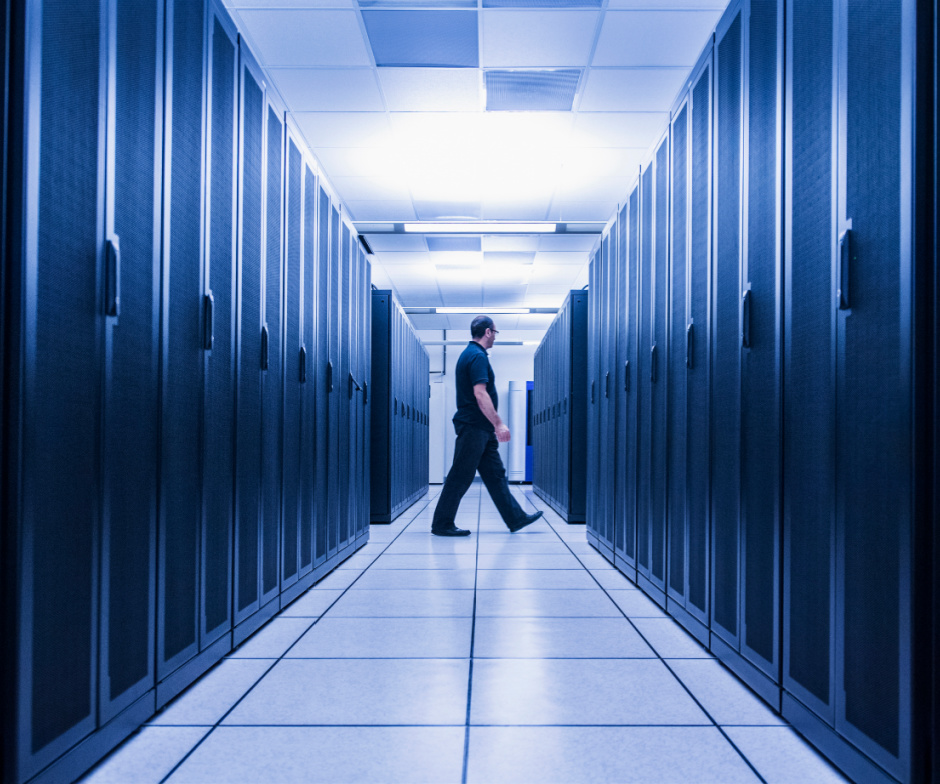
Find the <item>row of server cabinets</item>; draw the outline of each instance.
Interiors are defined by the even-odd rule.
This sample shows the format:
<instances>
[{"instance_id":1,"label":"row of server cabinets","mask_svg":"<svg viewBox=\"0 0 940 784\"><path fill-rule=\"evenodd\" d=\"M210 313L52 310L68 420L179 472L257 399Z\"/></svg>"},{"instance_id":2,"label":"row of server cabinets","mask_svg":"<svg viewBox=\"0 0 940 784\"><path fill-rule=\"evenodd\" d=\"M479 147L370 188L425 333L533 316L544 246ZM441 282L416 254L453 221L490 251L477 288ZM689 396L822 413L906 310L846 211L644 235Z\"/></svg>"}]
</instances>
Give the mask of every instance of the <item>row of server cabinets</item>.
<instances>
[{"instance_id":1,"label":"row of server cabinets","mask_svg":"<svg viewBox=\"0 0 940 784\"><path fill-rule=\"evenodd\" d=\"M10 782L73 780L285 605L368 539L368 408L365 397L370 361L370 265L264 76L221 6L180 0L38 0L7 4L10 46L8 226L4 236L3 391L3 778Z\"/></svg>"},{"instance_id":2,"label":"row of server cabinets","mask_svg":"<svg viewBox=\"0 0 940 784\"><path fill-rule=\"evenodd\" d=\"M672 109L668 127L593 255L590 270L588 390L600 389L589 404L587 524L593 544L855 780L920 781L937 775L931 714L936 711L935 568L936 330L935 165L933 4L902 0L865 4L840 0L753 0L732 3Z\"/></svg>"},{"instance_id":3,"label":"row of server cabinets","mask_svg":"<svg viewBox=\"0 0 940 784\"><path fill-rule=\"evenodd\" d=\"M373 396L371 430L371 523L389 523L427 493L429 464L429 356L406 315L390 290L372 290L372 362Z\"/></svg>"},{"instance_id":4,"label":"row of server cabinets","mask_svg":"<svg viewBox=\"0 0 940 784\"><path fill-rule=\"evenodd\" d=\"M588 392L587 374L588 358L587 347L588 291L571 291L549 327L534 356L534 380L532 396L533 490L567 523L584 523L586 519L587 443L587 411L589 395L595 394L594 387Z\"/></svg>"}]
</instances>

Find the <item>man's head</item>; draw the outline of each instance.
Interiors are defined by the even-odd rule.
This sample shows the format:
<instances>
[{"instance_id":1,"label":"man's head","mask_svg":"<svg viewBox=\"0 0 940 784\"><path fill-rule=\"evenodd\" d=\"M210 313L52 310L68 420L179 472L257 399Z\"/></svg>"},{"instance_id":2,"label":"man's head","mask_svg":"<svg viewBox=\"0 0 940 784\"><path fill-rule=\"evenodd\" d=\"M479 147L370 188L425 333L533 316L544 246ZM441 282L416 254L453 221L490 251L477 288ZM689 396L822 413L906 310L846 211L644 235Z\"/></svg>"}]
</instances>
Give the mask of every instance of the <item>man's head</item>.
<instances>
[{"instance_id":1,"label":"man's head","mask_svg":"<svg viewBox=\"0 0 940 784\"><path fill-rule=\"evenodd\" d=\"M493 320L489 317L484 315L479 315L471 322L471 333L472 339L480 344L483 348L487 349L491 348L495 340L495 337L498 332L495 328Z\"/></svg>"}]
</instances>

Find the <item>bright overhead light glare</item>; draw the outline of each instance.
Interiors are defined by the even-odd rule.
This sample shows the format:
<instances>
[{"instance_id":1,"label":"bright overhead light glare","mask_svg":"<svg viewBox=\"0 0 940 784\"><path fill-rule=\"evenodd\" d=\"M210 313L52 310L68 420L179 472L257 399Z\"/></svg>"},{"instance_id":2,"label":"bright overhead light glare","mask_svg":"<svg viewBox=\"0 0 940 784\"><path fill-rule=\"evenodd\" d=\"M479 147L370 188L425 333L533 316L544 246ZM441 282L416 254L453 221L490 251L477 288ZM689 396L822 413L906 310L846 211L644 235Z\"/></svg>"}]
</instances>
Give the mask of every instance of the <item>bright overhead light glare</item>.
<instances>
[{"instance_id":1,"label":"bright overhead light glare","mask_svg":"<svg viewBox=\"0 0 940 784\"><path fill-rule=\"evenodd\" d=\"M451 307L438 307L435 309L437 314L471 314L484 313L497 315L526 314L530 312L528 308L487 308L483 306L479 308Z\"/></svg>"},{"instance_id":2,"label":"bright overhead light glare","mask_svg":"<svg viewBox=\"0 0 940 784\"><path fill-rule=\"evenodd\" d=\"M404 231L408 233L446 233L450 234L459 233L489 234L504 233L556 233L558 224L552 223L509 223L475 222L446 223L434 222L426 223L404 223Z\"/></svg>"}]
</instances>

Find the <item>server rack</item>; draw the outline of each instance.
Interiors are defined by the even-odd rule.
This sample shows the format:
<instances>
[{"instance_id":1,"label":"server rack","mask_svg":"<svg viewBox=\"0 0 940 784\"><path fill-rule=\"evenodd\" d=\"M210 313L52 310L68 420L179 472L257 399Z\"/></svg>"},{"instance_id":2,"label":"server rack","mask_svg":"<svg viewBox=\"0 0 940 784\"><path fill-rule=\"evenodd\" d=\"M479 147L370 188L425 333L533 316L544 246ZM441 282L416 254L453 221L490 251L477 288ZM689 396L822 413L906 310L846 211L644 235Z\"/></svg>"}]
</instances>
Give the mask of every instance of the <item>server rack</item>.
<instances>
[{"instance_id":1,"label":"server rack","mask_svg":"<svg viewBox=\"0 0 940 784\"><path fill-rule=\"evenodd\" d=\"M323 391L310 382L328 358L315 352L327 305L324 271L329 272L329 218L342 210L318 181L315 165L290 128L277 97L219 3L98 0L6 4L2 40L10 42L9 149L4 185L3 355L4 360L2 552L3 668L3 779L10 782L74 780L283 606L368 540L368 521L361 509L346 522L347 534L328 556L320 531L334 522L322 511L320 471L329 468L317 438ZM364 434L369 431L368 406L350 403L348 420L351 497L367 493ZM368 261L355 254L355 273L333 311L337 320L368 312ZM357 378L368 379L369 334L357 323L345 332L345 351L359 367Z\"/></svg>"},{"instance_id":2,"label":"server rack","mask_svg":"<svg viewBox=\"0 0 940 784\"><path fill-rule=\"evenodd\" d=\"M587 380L588 292L576 290L570 292L536 351L534 361L532 433L534 457L533 476L533 490L568 523L585 523L589 470L586 465L588 437L585 431L588 414Z\"/></svg>"},{"instance_id":3,"label":"server rack","mask_svg":"<svg viewBox=\"0 0 940 784\"><path fill-rule=\"evenodd\" d=\"M403 310L389 290L373 290L371 305L372 361L372 398L378 403L373 407L370 450L371 472L371 505L370 518L373 523L389 523L427 493L429 438L429 356L416 334Z\"/></svg>"},{"instance_id":4,"label":"server rack","mask_svg":"<svg viewBox=\"0 0 940 784\"><path fill-rule=\"evenodd\" d=\"M730 5L671 111L668 135L655 149L627 203L626 330L609 313L604 249L621 220L617 216L591 265L589 354L605 356L609 339L622 340L629 369L633 302L638 316L637 377L637 437L618 437L629 456L619 462L636 491L636 561L631 560L630 503L618 512L615 563L853 779L915 781L935 778L936 697L935 552L928 546L935 526L936 378L936 197L935 21L932 4L906 0L879 4L743 1ZM599 405L588 430L593 475L617 456L606 439ZM599 501L589 501L589 538L606 556ZM591 372L591 384L604 384L603 357ZM656 383L666 389L664 419L659 419ZM593 492L610 493L603 477ZM637 299L628 291L636 274Z\"/></svg>"}]
</instances>

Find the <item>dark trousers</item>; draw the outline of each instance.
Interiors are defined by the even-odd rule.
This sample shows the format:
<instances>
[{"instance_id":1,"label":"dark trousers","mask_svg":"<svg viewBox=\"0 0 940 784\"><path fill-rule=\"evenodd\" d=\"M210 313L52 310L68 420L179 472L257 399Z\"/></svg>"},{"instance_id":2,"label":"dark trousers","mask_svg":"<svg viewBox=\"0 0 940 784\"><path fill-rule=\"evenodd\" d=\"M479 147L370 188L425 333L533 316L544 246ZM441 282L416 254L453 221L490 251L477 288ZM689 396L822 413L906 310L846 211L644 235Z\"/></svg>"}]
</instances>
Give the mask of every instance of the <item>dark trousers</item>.
<instances>
[{"instance_id":1,"label":"dark trousers","mask_svg":"<svg viewBox=\"0 0 940 784\"><path fill-rule=\"evenodd\" d=\"M525 514L510 492L505 470L498 452L498 443L495 434L467 424L455 423L455 429L457 434L453 464L447 476L433 518L432 529L444 529L453 526L460 501L472 483L477 470L506 525L518 523Z\"/></svg>"}]
</instances>

